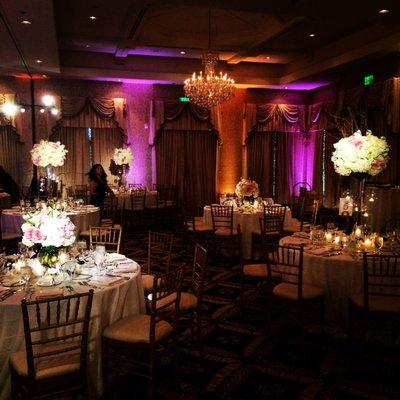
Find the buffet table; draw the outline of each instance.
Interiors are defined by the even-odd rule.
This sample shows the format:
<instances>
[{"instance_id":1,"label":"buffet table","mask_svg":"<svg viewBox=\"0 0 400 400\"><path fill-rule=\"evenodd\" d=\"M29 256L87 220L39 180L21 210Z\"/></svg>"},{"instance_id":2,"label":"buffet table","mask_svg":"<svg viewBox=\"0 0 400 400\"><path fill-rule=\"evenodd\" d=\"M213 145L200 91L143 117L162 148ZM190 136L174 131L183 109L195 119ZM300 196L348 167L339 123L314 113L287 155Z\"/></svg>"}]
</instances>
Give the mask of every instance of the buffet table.
<instances>
[{"instance_id":1,"label":"buffet table","mask_svg":"<svg viewBox=\"0 0 400 400\"><path fill-rule=\"evenodd\" d=\"M325 307L326 311L325 316L328 323L344 328L347 322L347 314L348 298L353 294L362 292L363 283L362 279L363 273L363 267L362 258L353 258L351 255L344 253L337 255L328 255L325 249L318 249L312 250L305 247L303 259L303 280L305 284L310 284L325 289ZM280 241L280 245L310 245L310 240L305 238L298 237L294 236L283 237Z\"/></svg>"},{"instance_id":2,"label":"buffet table","mask_svg":"<svg viewBox=\"0 0 400 400\"><path fill-rule=\"evenodd\" d=\"M242 212L237 210L233 212L233 226L235 229L239 223L242 234L242 241L243 257L250 260L252 252L252 233L260 231L259 219L263 217L263 211L251 212L253 213L246 212ZM212 229L212 222L211 207L205 205L203 219L204 217L204 223ZM284 229L289 229L292 225L292 216L290 208L286 207L284 223Z\"/></svg>"},{"instance_id":3,"label":"buffet table","mask_svg":"<svg viewBox=\"0 0 400 400\"><path fill-rule=\"evenodd\" d=\"M34 292L28 297L32 300L38 295L42 296L44 291L48 296L53 290L58 295L67 295L71 292L64 285L71 285L74 292L86 292L93 288L94 292L91 314L91 322L89 332L89 347L88 384L92 397L96 398L100 396L102 392L101 359L101 340L103 328L124 317L141 313L145 313L145 301L142 286L140 267L134 261L125 259L124 264L131 267L124 267L126 272L118 271L118 265L114 266L119 276L123 275L123 278L118 279L110 277L108 284L106 278L101 285L94 275L83 285L79 283L79 275L70 282L47 288L42 288L33 284ZM0 399L10 399L10 375L8 361L11 354L24 348L25 342L20 301L27 294L22 290L0 302ZM0 291L6 289L0 285ZM132 263L126 264L127 260Z\"/></svg>"},{"instance_id":4,"label":"buffet table","mask_svg":"<svg viewBox=\"0 0 400 400\"><path fill-rule=\"evenodd\" d=\"M100 223L100 211L99 207L88 205L80 207L75 210L70 210L67 214L76 227L76 235L83 231L88 230L90 226L98 226ZM22 233L21 226L24 222L22 216L21 208L17 206L10 209L3 210L1 217L1 227L3 232Z\"/></svg>"}]
</instances>

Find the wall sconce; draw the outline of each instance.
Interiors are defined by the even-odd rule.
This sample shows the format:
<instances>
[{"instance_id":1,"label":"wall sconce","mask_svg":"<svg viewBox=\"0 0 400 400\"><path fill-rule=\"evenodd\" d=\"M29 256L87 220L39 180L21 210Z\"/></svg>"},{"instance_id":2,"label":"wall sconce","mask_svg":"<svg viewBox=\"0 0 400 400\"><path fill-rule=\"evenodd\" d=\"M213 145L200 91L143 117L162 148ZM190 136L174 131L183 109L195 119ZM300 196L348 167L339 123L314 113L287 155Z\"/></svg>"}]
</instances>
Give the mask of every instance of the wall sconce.
<instances>
[{"instance_id":1,"label":"wall sconce","mask_svg":"<svg viewBox=\"0 0 400 400\"><path fill-rule=\"evenodd\" d=\"M48 110L53 116L57 116L59 114L59 110L54 106L55 102L54 96L50 95L44 95L42 98L42 105L35 105L35 107L39 108L39 113L44 114ZM15 116L18 112L25 113L27 109L32 106L28 104L24 104L4 103L0 111L7 117L11 117Z\"/></svg>"}]
</instances>

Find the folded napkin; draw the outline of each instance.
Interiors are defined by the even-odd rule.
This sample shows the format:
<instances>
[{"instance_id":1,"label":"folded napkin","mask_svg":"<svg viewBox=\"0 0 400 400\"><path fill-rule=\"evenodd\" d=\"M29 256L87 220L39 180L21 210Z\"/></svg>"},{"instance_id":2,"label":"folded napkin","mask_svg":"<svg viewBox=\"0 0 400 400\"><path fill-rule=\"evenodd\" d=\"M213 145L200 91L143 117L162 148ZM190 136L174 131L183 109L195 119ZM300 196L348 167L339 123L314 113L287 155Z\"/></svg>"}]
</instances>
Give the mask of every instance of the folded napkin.
<instances>
[{"instance_id":1,"label":"folded napkin","mask_svg":"<svg viewBox=\"0 0 400 400\"><path fill-rule=\"evenodd\" d=\"M124 262L118 263L116 267L112 270L116 273L135 272L136 272L138 267L137 263L133 261L128 261L130 262Z\"/></svg>"},{"instance_id":2,"label":"folded napkin","mask_svg":"<svg viewBox=\"0 0 400 400\"><path fill-rule=\"evenodd\" d=\"M93 276L90 281L89 284L89 286L92 282L95 285L109 286L113 285L117 283L123 282L125 281L124 278L120 277L108 276Z\"/></svg>"},{"instance_id":3,"label":"folded napkin","mask_svg":"<svg viewBox=\"0 0 400 400\"><path fill-rule=\"evenodd\" d=\"M325 247L321 247L323 248L310 249L306 250L308 251L306 252L314 255L325 255L329 253L329 250Z\"/></svg>"},{"instance_id":4,"label":"folded napkin","mask_svg":"<svg viewBox=\"0 0 400 400\"><path fill-rule=\"evenodd\" d=\"M47 299L51 299L63 296L64 292L64 289L60 287L55 287L57 288L42 289L36 292L35 299L38 300Z\"/></svg>"},{"instance_id":5,"label":"folded napkin","mask_svg":"<svg viewBox=\"0 0 400 400\"><path fill-rule=\"evenodd\" d=\"M310 233L304 232L295 232L293 235L294 237L303 238L309 239L310 237Z\"/></svg>"},{"instance_id":6,"label":"folded napkin","mask_svg":"<svg viewBox=\"0 0 400 400\"><path fill-rule=\"evenodd\" d=\"M117 253L110 253L108 254L107 255L107 261L113 261L111 262L118 261L126 260L126 258L124 255Z\"/></svg>"}]
</instances>

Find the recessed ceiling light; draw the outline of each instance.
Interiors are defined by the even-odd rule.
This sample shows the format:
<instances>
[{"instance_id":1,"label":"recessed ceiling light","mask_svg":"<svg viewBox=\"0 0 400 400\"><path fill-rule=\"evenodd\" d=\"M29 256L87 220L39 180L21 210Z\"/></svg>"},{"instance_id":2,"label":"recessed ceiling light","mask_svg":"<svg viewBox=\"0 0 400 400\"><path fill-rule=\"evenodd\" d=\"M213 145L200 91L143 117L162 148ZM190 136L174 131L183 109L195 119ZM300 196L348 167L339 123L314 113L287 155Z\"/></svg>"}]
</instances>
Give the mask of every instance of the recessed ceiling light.
<instances>
[{"instance_id":1,"label":"recessed ceiling light","mask_svg":"<svg viewBox=\"0 0 400 400\"><path fill-rule=\"evenodd\" d=\"M270 58L271 60L271 56L266 56L265 58L269 60Z\"/></svg>"},{"instance_id":2,"label":"recessed ceiling light","mask_svg":"<svg viewBox=\"0 0 400 400\"><path fill-rule=\"evenodd\" d=\"M310 33L309 36L310 37L315 37L315 34L314 33Z\"/></svg>"},{"instance_id":3,"label":"recessed ceiling light","mask_svg":"<svg viewBox=\"0 0 400 400\"><path fill-rule=\"evenodd\" d=\"M43 62L42 60L38 59L36 59L35 62L39 64Z\"/></svg>"},{"instance_id":4,"label":"recessed ceiling light","mask_svg":"<svg viewBox=\"0 0 400 400\"><path fill-rule=\"evenodd\" d=\"M389 10L387 9L382 9L377 13L381 14L385 14L389 13Z\"/></svg>"},{"instance_id":5,"label":"recessed ceiling light","mask_svg":"<svg viewBox=\"0 0 400 400\"><path fill-rule=\"evenodd\" d=\"M284 86L284 89L287 90L289 88L286 86Z\"/></svg>"},{"instance_id":6,"label":"recessed ceiling light","mask_svg":"<svg viewBox=\"0 0 400 400\"><path fill-rule=\"evenodd\" d=\"M92 15L88 17L90 18L88 19L92 20L96 20L98 18L96 16Z\"/></svg>"},{"instance_id":7,"label":"recessed ceiling light","mask_svg":"<svg viewBox=\"0 0 400 400\"><path fill-rule=\"evenodd\" d=\"M31 23L31 21L26 19L23 19L21 22L21 24L30 25Z\"/></svg>"},{"instance_id":8,"label":"recessed ceiling light","mask_svg":"<svg viewBox=\"0 0 400 400\"><path fill-rule=\"evenodd\" d=\"M85 45L86 48L90 48L92 46L88 44Z\"/></svg>"},{"instance_id":9,"label":"recessed ceiling light","mask_svg":"<svg viewBox=\"0 0 400 400\"><path fill-rule=\"evenodd\" d=\"M186 51L180 51L181 56L182 55L185 55L186 53Z\"/></svg>"},{"instance_id":10,"label":"recessed ceiling light","mask_svg":"<svg viewBox=\"0 0 400 400\"><path fill-rule=\"evenodd\" d=\"M47 78L47 75L46 74L42 74L43 79L44 78Z\"/></svg>"}]
</instances>

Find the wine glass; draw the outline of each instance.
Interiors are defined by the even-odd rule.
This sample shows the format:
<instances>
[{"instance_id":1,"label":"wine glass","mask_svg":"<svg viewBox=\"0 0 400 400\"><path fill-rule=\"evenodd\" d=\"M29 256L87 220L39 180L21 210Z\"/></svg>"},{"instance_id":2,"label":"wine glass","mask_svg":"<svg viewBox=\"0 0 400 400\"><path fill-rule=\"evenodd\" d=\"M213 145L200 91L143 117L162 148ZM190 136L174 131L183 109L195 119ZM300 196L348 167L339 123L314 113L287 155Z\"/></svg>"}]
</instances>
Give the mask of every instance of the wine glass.
<instances>
[{"instance_id":1,"label":"wine glass","mask_svg":"<svg viewBox=\"0 0 400 400\"><path fill-rule=\"evenodd\" d=\"M73 283L72 282L72 278L75 270L76 264L74 260L70 260L65 263L63 267L64 267L64 271L68 274L69 278L69 284Z\"/></svg>"}]
</instances>

